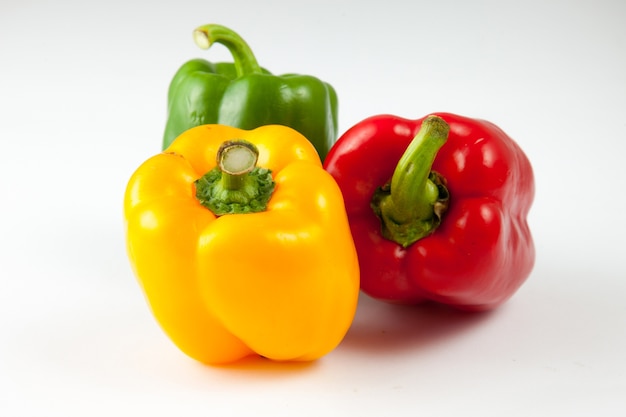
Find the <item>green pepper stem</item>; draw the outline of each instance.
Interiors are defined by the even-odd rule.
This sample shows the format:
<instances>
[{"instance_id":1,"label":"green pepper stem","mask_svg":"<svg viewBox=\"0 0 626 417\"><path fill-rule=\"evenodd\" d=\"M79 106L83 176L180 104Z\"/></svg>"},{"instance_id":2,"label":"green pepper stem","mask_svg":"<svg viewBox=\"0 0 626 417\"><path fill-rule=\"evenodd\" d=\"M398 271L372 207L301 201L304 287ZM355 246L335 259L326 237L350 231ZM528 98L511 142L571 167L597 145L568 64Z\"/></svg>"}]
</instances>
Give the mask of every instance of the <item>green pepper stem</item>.
<instances>
[{"instance_id":1,"label":"green pepper stem","mask_svg":"<svg viewBox=\"0 0 626 417\"><path fill-rule=\"evenodd\" d=\"M449 131L449 126L441 117L432 115L425 118L419 131L402 156L396 167L390 182L377 190L372 199L371 204L372 208L381 221L382 231L384 237L406 247L418 240L432 233L440 223L441 216L447 207L448 193L445 187L445 180L438 174L431 172L432 166L437 153L446 141Z\"/></svg>"},{"instance_id":2,"label":"green pepper stem","mask_svg":"<svg viewBox=\"0 0 626 417\"><path fill-rule=\"evenodd\" d=\"M220 216L226 214L241 214L259 212L265 210L273 192L275 184L270 170L256 166L258 155L258 149L251 143L241 140L225 141L220 147L217 153L217 166L195 182L196 188L196 197L201 205L211 210L215 215Z\"/></svg>"},{"instance_id":3,"label":"green pepper stem","mask_svg":"<svg viewBox=\"0 0 626 417\"><path fill-rule=\"evenodd\" d=\"M255 73L261 73L262 71L251 49L244 39L231 29L217 24L208 24L199 27L194 30L193 35L196 45L203 49L209 49L212 44L219 43L225 46L230 52L233 57L236 71L238 77L248 74Z\"/></svg>"},{"instance_id":4,"label":"green pepper stem","mask_svg":"<svg viewBox=\"0 0 626 417\"><path fill-rule=\"evenodd\" d=\"M238 190L244 185L247 174L255 168L258 157L258 151L254 145L248 142L242 141L227 141L221 145L217 153L217 163L222 172L221 183L225 190Z\"/></svg>"}]
</instances>

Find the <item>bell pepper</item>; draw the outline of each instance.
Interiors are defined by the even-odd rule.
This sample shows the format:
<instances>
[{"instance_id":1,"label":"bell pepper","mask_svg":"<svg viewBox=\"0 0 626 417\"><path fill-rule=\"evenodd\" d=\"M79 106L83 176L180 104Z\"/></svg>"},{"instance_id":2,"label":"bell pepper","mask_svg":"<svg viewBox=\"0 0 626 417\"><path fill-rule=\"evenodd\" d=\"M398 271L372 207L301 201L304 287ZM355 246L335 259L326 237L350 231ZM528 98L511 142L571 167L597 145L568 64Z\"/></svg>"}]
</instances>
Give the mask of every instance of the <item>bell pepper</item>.
<instances>
[{"instance_id":1,"label":"bell pepper","mask_svg":"<svg viewBox=\"0 0 626 417\"><path fill-rule=\"evenodd\" d=\"M249 131L214 124L195 127L183 133L163 152L148 159L132 175L125 190L124 205L128 256L155 318L169 338L188 356L206 364L230 363L252 354L278 361L310 361L327 354L341 342L354 317L359 290L358 262L341 193L335 181L323 168L316 150L301 134L285 126L265 126Z\"/></svg>"},{"instance_id":2,"label":"bell pepper","mask_svg":"<svg viewBox=\"0 0 626 417\"><path fill-rule=\"evenodd\" d=\"M220 25L208 24L194 30L194 40L199 47L207 49L214 43L225 45L232 55L234 63L220 63L214 64L202 59L194 59L183 64L173 77L168 90L168 116L163 141L163 150L179 135L189 128L204 124L215 123L246 129L252 129L265 125L276 124L288 126L303 134L316 147L322 161L337 137L338 107L336 92L331 85L313 76L308 75L288 74L276 76L261 68L248 44L232 30Z\"/></svg>"},{"instance_id":3,"label":"bell pepper","mask_svg":"<svg viewBox=\"0 0 626 417\"><path fill-rule=\"evenodd\" d=\"M535 258L534 244L526 219L534 197L534 179L531 164L519 145L493 123L446 113L437 113L421 119L411 120L390 115L378 115L364 120L344 133L328 155L325 167L337 181L343 193L347 211L360 262L362 291L374 298L393 303L415 304L430 300L468 311L490 310L502 304L514 294L531 273Z\"/></svg>"}]
</instances>

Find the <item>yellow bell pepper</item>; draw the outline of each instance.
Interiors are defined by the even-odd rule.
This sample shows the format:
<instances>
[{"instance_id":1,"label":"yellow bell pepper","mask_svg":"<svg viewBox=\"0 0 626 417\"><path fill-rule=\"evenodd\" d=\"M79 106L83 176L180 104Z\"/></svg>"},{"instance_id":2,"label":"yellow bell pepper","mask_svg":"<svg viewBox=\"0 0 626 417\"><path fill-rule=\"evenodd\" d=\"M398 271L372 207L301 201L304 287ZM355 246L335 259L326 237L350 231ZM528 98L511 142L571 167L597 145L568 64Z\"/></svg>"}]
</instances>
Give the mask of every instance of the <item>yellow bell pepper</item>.
<instances>
[{"instance_id":1,"label":"yellow bell pepper","mask_svg":"<svg viewBox=\"0 0 626 417\"><path fill-rule=\"evenodd\" d=\"M144 162L129 179L124 199L128 256L154 316L168 337L188 356L206 364L229 363L254 354L278 361L311 361L329 353L341 342L353 320L359 291L359 268L341 193L333 178L323 170L318 154L308 140L291 128L274 125L247 131L220 125L202 125L184 132L167 149Z\"/></svg>"}]
</instances>

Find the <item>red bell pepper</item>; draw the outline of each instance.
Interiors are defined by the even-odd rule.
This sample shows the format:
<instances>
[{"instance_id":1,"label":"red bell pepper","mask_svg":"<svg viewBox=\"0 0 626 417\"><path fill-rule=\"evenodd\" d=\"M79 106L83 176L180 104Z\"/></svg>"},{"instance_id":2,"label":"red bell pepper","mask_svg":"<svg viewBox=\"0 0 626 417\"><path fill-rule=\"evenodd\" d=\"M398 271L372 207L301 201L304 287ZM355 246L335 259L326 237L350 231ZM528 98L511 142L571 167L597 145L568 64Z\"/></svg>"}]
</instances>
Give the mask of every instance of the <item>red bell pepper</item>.
<instances>
[{"instance_id":1,"label":"red bell pepper","mask_svg":"<svg viewBox=\"0 0 626 417\"><path fill-rule=\"evenodd\" d=\"M534 265L535 249L526 218L534 197L534 177L530 162L519 146L497 126L489 122L446 113L438 113L418 120L411 120L389 115L379 115L364 120L344 133L331 150L325 162L325 168L336 180L342 190L360 265L362 291L374 298L397 303L414 304L429 300L451 305L463 310L479 311L493 309L511 297L528 277Z\"/></svg>"}]
</instances>

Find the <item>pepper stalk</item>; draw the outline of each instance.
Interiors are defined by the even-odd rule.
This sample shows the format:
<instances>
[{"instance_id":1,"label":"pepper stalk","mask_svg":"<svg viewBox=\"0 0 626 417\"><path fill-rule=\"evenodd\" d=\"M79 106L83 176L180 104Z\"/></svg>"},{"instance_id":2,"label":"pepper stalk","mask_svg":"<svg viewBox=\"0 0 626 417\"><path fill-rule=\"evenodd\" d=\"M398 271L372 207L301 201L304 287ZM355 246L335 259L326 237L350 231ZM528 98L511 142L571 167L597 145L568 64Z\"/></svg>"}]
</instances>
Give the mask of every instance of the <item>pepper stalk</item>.
<instances>
[{"instance_id":1,"label":"pepper stalk","mask_svg":"<svg viewBox=\"0 0 626 417\"><path fill-rule=\"evenodd\" d=\"M236 72L238 78L246 74L259 73L263 72L252 50L242 37L230 29L218 24L208 24L196 28L193 33L194 42L202 49L209 49L211 45L217 42L225 46L232 55Z\"/></svg>"},{"instance_id":2,"label":"pepper stalk","mask_svg":"<svg viewBox=\"0 0 626 417\"><path fill-rule=\"evenodd\" d=\"M436 172L431 171L432 165L438 151L448 139L449 126L441 117L432 115L426 118L416 136L411 142L395 168L391 181L383 186L377 189L371 201L371 207L381 221L382 233L384 237L397 243L406 248L416 241L433 233L441 222L441 217L447 209L449 201L449 194L445 185L445 179Z\"/></svg>"},{"instance_id":3,"label":"pepper stalk","mask_svg":"<svg viewBox=\"0 0 626 417\"><path fill-rule=\"evenodd\" d=\"M223 142L217 153L217 166L208 172L195 182L196 188L196 197L200 204L212 211L217 216L228 214L244 214L265 211L275 186L270 170L256 166L258 158L258 150L254 144L243 140L236 140Z\"/></svg>"}]
</instances>

